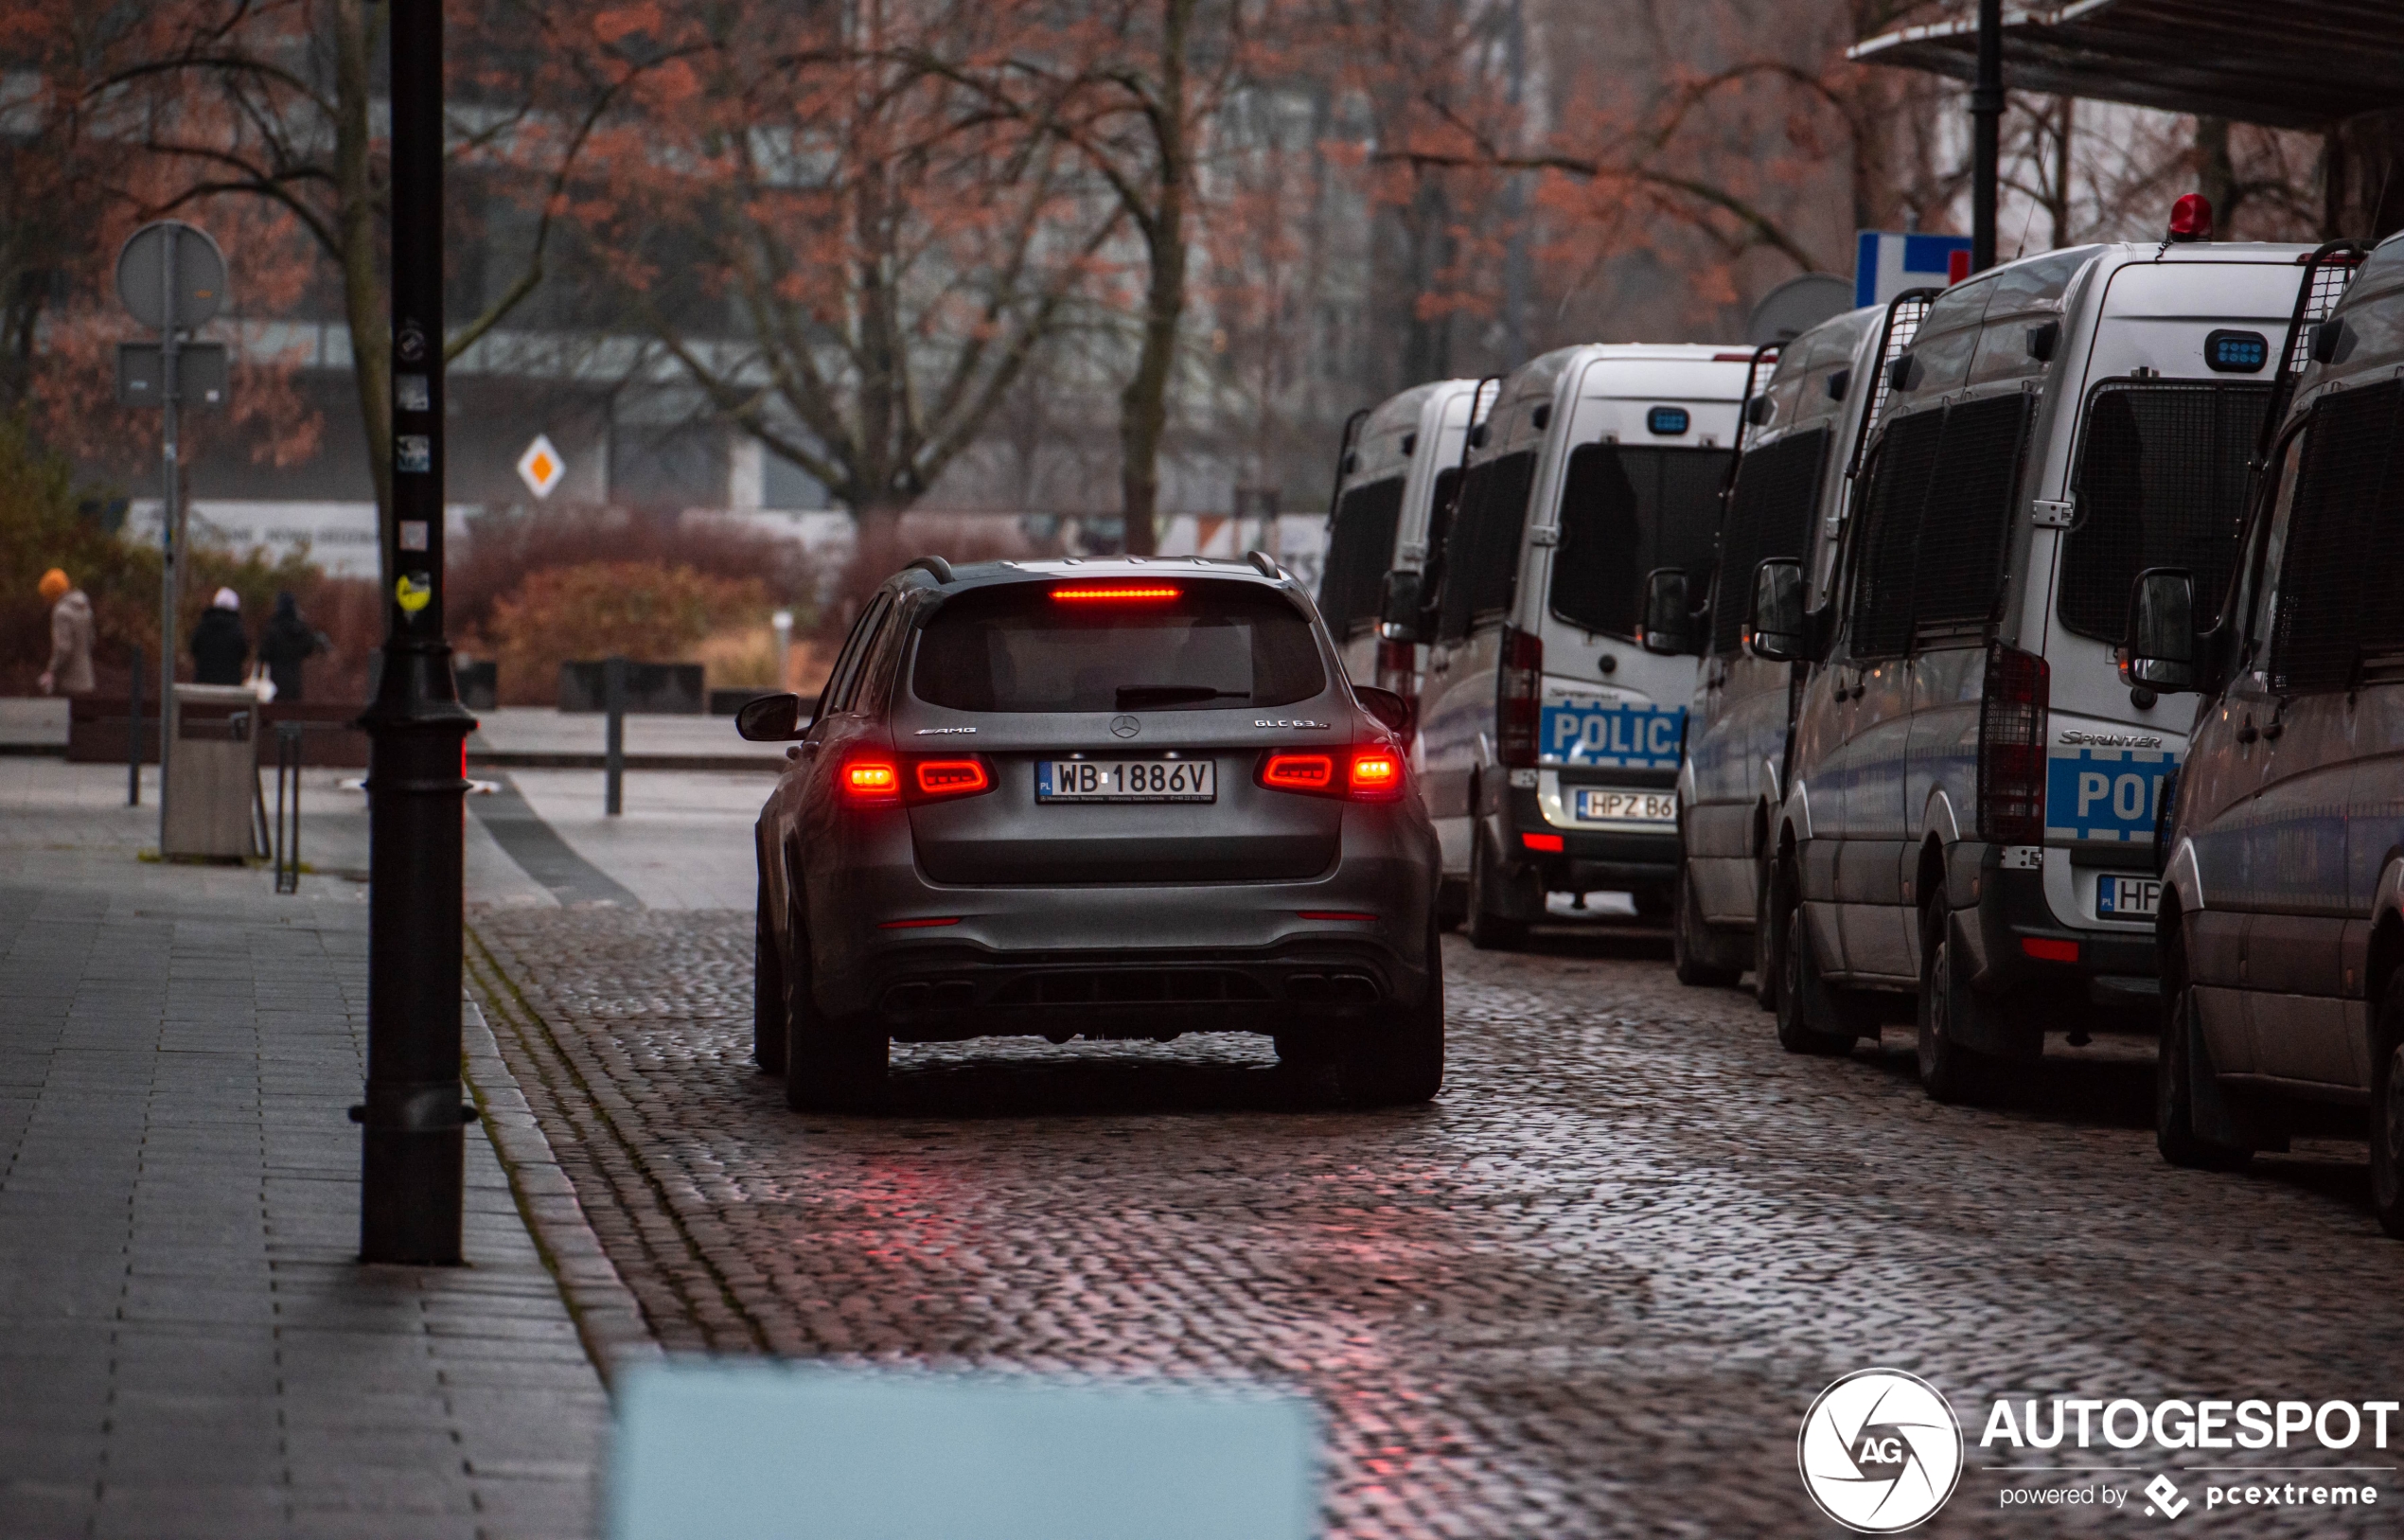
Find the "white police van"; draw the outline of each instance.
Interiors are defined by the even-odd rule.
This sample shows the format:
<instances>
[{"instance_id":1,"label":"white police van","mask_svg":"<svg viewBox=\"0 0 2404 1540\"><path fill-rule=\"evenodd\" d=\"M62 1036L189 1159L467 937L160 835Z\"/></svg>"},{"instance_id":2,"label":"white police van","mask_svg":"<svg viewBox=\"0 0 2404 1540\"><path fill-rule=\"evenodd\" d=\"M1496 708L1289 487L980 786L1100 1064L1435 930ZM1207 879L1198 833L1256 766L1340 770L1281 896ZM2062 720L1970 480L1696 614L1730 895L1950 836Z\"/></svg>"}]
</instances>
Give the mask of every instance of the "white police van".
<instances>
[{"instance_id":1,"label":"white police van","mask_svg":"<svg viewBox=\"0 0 2404 1540\"><path fill-rule=\"evenodd\" d=\"M1417 746L1423 790L1441 837L1448 890L1480 947L1514 946L1554 894L1625 894L1644 916L1666 915L1679 863L1674 794L1695 659L1647 653L1638 638L1648 574L1666 567L1696 574L1708 567L1752 348L1672 345L1573 345L1531 360L1502 381L1488 418L1476 428L1452 528L1432 558L1422 631L1429 640Z\"/></svg>"}]
</instances>

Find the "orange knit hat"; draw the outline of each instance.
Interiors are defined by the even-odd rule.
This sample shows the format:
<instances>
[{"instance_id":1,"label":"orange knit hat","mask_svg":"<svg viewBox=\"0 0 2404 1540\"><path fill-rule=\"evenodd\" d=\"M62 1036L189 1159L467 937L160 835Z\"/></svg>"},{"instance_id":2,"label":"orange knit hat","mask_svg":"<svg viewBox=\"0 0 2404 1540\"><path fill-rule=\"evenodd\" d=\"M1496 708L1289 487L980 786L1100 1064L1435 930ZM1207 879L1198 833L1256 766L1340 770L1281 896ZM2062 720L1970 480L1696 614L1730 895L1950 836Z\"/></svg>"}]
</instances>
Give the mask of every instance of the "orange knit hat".
<instances>
[{"instance_id":1,"label":"orange knit hat","mask_svg":"<svg viewBox=\"0 0 2404 1540\"><path fill-rule=\"evenodd\" d=\"M55 602L67 593L72 586L68 575L61 569L55 567L45 572L39 580L38 587L41 597L46 602Z\"/></svg>"}]
</instances>

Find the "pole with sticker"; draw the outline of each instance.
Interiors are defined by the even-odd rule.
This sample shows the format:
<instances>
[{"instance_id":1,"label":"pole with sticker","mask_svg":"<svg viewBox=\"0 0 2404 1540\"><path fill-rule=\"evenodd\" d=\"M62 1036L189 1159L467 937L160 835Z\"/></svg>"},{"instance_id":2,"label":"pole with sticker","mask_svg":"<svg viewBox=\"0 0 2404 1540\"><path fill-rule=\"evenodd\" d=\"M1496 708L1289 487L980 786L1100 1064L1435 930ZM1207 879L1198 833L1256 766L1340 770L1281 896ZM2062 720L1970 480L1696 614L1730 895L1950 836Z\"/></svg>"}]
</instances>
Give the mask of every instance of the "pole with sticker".
<instances>
[{"instance_id":1,"label":"pole with sticker","mask_svg":"<svg viewBox=\"0 0 2404 1540\"><path fill-rule=\"evenodd\" d=\"M458 701L444 618L444 401L442 276L442 50L440 0L396 0L391 7L391 292L392 516L382 533L392 584L375 695L359 722L369 735L370 880L367 1080L365 1099L351 1114L362 1125L362 1261L438 1266L461 1261L465 1121L461 1067L464 744L475 721Z\"/></svg>"}]
</instances>

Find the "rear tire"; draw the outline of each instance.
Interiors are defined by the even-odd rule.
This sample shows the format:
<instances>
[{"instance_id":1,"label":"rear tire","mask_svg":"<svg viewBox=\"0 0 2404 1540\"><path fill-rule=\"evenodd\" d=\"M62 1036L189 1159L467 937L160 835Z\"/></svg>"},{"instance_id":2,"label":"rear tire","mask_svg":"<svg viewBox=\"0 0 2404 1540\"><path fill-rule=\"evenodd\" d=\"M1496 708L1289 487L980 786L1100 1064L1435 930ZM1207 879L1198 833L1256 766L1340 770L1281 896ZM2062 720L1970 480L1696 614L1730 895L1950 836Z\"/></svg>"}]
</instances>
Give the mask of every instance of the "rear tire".
<instances>
[{"instance_id":1,"label":"rear tire","mask_svg":"<svg viewBox=\"0 0 2404 1540\"><path fill-rule=\"evenodd\" d=\"M2183 1168L2231 1172L2243 1169L2252 1159L2252 1150L2200 1138L2194 1127L2193 1087L2196 1023L2191 986L2181 985L2172 999L2157 1050L2156 1100L2157 1149L2166 1163ZM2378 1096L2374 1087L2372 1141L2375 1199L2377 1187Z\"/></svg>"},{"instance_id":2,"label":"rear tire","mask_svg":"<svg viewBox=\"0 0 2404 1540\"><path fill-rule=\"evenodd\" d=\"M801 922L799 899L788 899L790 955L783 971L787 1042L785 1059L787 1106L793 1110L857 1111L873 1106L883 1093L888 1067L889 1038L866 1022L856 1023L830 1017L818 1006L811 982L807 931Z\"/></svg>"},{"instance_id":3,"label":"rear tire","mask_svg":"<svg viewBox=\"0 0 2404 1540\"><path fill-rule=\"evenodd\" d=\"M1957 949L1953 945L1948 902L1940 894L1923 912L1920 986L1918 994L1917 1055L1918 1079L1930 1098L1944 1104L1974 1103L1992 1094L1999 1067L1990 1059L1968 1048L1960 1041L1960 1027L1967 1014L1979 1008L1965 979L1960 976Z\"/></svg>"},{"instance_id":4,"label":"rear tire","mask_svg":"<svg viewBox=\"0 0 2404 1540\"><path fill-rule=\"evenodd\" d=\"M765 912L765 881L760 908L755 914L753 1061L764 1073L779 1076L785 1072L787 1043L787 1012L782 965L777 940Z\"/></svg>"},{"instance_id":5,"label":"rear tire","mask_svg":"<svg viewBox=\"0 0 2404 1540\"><path fill-rule=\"evenodd\" d=\"M1473 946L1481 950L1514 950L1524 945L1528 931L1528 923L1497 914L1492 907L1495 897L1494 859L1490 856L1486 840L1481 837L1474 838L1465 930Z\"/></svg>"},{"instance_id":6,"label":"rear tire","mask_svg":"<svg viewBox=\"0 0 2404 1540\"><path fill-rule=\"evenodd\" d=\"M1705 926L1693 890L1689 867L1682 860L1675 887L1672 935L1673 972L1679 982L1689 987L1732 987L1740 981L1741 971L1720 965L1715 957L1717 938Z\"/></svg>"},{"instance_id":7,"label":"rear tire","mask_svg":"<svg viewBox=\"0 0 2404 1540\"><path fill-rule=\"evenodd\" d=\"M2404 1238L2404 968L2392 976L2379 1008L2374 1042L2380 1056L2375 1065L2370 1124L2370 1171L2374 1211L2383 1230L2392 1236Z\"/></svg>"},{"instance_id":8,"label":"rear tire","mask_svg":"<svg viewBox=\"0 0 2404 1540\"><path fill-rule=\"evenodd\" d=\"M1757 900L1754 931L1754 994L1760 1010L1775 1012L1778 1007L1782 968L1776 920L1779 912L1780 898L1768 867L1764 866L1757 881Z\"/></svg>"},{"instance_id":9,"label":"rear tire","mask_svg":"<svg viewBox=\"0 0 2404 1540\"><path fill-rule=\"evenodd\" d=\"M1849 1054L1855 1035L1841 1028L1803 929L1803 912L1799 896L1789 900L1776 948L1780 961L1776 1030L1779 1045L1789 1053L1828 1056Z\"/></svg>"}]
</instances>

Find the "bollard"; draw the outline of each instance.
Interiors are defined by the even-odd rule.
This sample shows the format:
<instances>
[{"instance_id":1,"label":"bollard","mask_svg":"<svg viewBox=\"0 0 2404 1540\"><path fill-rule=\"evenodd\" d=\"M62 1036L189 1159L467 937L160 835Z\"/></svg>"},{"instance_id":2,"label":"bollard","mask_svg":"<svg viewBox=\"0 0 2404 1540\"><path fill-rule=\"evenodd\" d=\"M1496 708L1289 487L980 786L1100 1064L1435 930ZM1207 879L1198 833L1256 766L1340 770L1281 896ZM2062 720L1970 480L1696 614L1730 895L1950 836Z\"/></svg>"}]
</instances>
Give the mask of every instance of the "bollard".
<instances>
[{"instance_id":1,"label":"bollard","mask_svg":"<svg viewBox=\"0 0 2404 1540\"><path fill-rule=\"evenodd\" d=\"M624 770L624 726L627 663L623 656L611 655L604 663L604 703L607 716L605 761L606 769L606 815L615 817L622 813L622 785Z\"/></svg>"},{"instance_id":2,"label":"bollard","mask_svg":"<svg viewBox=\"0 0 2404 1540\"><path fill-rule=\"evenodd\" d=\"M139 807L139 775L142 760L143 680L144 666L142 650L136 645L132 653L129 703L128 806Z\"/></svg>"}]
</instances>

